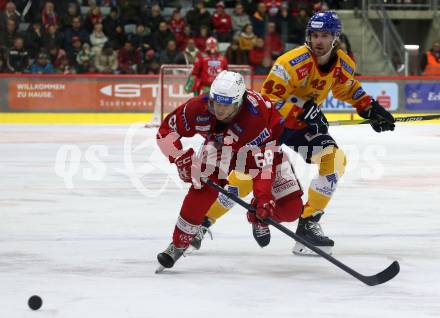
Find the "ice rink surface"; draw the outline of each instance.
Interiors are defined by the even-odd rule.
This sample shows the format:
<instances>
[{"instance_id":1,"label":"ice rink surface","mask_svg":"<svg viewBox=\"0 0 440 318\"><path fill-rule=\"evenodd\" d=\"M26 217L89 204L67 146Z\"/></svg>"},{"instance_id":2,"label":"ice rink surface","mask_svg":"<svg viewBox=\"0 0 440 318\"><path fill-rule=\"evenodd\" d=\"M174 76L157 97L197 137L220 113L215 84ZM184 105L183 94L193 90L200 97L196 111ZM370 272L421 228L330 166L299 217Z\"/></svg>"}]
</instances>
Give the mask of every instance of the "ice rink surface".
<instances>
[{"instance_id":1,"label":"ice rink surface","mask_svg":"<svg viewBox=\"0 0 440 318\"><path fill-rule=\"evenodd\" d=\"M421 125L399 125L394 133L377 134L369 126L333 127L331 133L348 155L349 166L321 223L326 233L336 241L334 256L363 274L375 274L397 259L402 271L395 279L383 285L367 287L325 260L314 257L299 257L291 254L293 240L272 228L272 243L265 249L259 248L253 239L243 209L236 207L212 227L214 240L204 241L201 250L179 260L175 267L159 275L155 274L156 255L168 245L186 187L179 181L176 171L155 148L154 131L137 126L60 126L0 125L0 318L45 317L75 318L218 317L366 317L440 317L440 125ZM302 183L306 187L316 171L291 154ZM38 293L43 299L43 307L35 313L27 308L27 298ZM286 225L295 230L296 223ZM193 140L195 147L201 140Z\"/></svg>"}]
</instances>

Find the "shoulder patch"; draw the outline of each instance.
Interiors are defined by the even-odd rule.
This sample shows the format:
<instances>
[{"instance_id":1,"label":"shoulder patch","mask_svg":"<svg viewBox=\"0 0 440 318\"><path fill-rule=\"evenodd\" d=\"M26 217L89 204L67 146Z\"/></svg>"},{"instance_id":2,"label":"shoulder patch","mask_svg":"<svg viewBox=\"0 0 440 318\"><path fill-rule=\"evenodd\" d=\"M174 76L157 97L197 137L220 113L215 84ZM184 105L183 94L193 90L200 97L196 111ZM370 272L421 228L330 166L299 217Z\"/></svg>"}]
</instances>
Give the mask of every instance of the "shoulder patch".
<instances>
[{"instance_id":1,"label":"shoulder patch","mask_svg":"<svg viewBox=\"0 0 440 318\"><path fill-rule=\"evenodd\" d=\"M289 64L292 66L294 66L307 59L311 57L310 53L308 53L306 52L293 59L289 61Z\"/></svg>"},{"instance_id":2,"label":"shoulder patch","mask_svg":"<svg viewBox=\"0 0 440 318\"><path fill-rule=\"evenodd\" d=\"M261 131L259 135L254 139L248 143L246 144L249 146L257 146L259 145L270 136L270 133L268 129L266 128L262 131Z\"/></svg>"},{"instance_id":3,"label":"shoulder patch","mask_svg":"<svg viewBox=\"0 0 440 318\"><path fill-rule=\"evenodd\" d=\"M297 69L296 70L297 75L299 80L301 80L308 76L312 67L313 63L311 62L309 62Z\"/></svg>"},{"instance_id":4,"label":"shoulder patch","mask_svg":"<svg viewBox=\"0 0 440 318\"><path fill-rule=\"evenodd\" d=\"M349 66L349 64L342 59L340 59L341 66L349 73L352 75L354 74L354 72L353 68Z\"/></svg>"},{"instance_id":5,"label":"shoulder patch","mask_svg":"<svg viewBox=\"0 0 440 318\"><path fill-rule=\"evenodd\" d=\"M272 74L278 77L287 83L291 78L290 74L287 71L282 65L278 64L274 64L270 72Z\"/></svg>"}]
</instances>

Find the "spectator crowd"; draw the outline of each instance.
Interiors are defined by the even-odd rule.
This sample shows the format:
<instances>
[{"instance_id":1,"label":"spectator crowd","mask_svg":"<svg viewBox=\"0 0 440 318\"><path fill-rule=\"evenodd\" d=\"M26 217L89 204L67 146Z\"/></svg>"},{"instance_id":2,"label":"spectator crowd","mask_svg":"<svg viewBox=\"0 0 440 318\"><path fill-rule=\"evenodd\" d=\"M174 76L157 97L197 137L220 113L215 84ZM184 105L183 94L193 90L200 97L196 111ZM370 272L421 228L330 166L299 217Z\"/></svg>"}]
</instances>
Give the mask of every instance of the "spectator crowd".
<instances>
[{"instance_id":1,"label":"spectator crowd","mask_svg":"<svg viewBox=\"0 0 440 318\"><path fill-rule=\"evenodd\" d=\"M290 47L302 44L304 40L305 29L309 16L316 11L327 9L327 5L322 2L265 0L261 1L210 1L180 2L183 7L172 9L166 1L116 0L26 1L22 0L6 1L0 0L0 73L51 73L76 74L91 73L122 74L157 74L161 64L192 64L197 54L205 49L207 37L213 36L217 38L230 64L248 64L254 67L256 74L266 74L277 57L284 52L287 43Z\"/></svg>"}]
</instances>

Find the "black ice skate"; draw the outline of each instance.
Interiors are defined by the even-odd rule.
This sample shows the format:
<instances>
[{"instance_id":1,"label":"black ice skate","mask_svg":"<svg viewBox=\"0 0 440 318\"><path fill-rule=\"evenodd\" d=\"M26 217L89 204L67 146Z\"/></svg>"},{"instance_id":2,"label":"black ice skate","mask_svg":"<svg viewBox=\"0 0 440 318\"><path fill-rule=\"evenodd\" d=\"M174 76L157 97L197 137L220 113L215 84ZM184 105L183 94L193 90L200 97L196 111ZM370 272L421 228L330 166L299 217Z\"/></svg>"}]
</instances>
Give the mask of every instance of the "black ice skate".
<instances>
[{"instance_id":1,"label":"black ice skate","mask_svg":"<svg viewBox=\"0 0 440 318\"><path fill-rule=\"evenodd\" d=\"M323 213L324 212L319 212L314 215L306 218L300 218L298 222L298 227L295 233L308 241L315 246L318 247L326 253L331 254L334 245L334 241L324 235L323 231L320 224L318 223ZM317 255L312 251L310 250L302 244L297 241L293 249L293 253L297 255Z\"/></svg>"},{"instance_id":2,"label":"black ice skate","mask_svg":"<svg viewBox=\"0 0 440 318\"><path fill-rule=\"evenodd\" d=\"M270 235L270 230L267 224L265 224L259 221L252 223L252 230L253 236L256 241L260 247L264 247L268 245L270 243L271 233Z\"/></svg>"},{"instance_id":3,"label":"black ice skate","mask_svg":"<svg viewBox=\"0 0 440 318\"><path fill-rule=\"evenodd\" d=\"M175 247L173 243L170 243L166 250L163 252L158 254L157 257L158 261L160 265L159 266L156 270L156 274L162 272L165 268L169 268L173 267L176 261L184 254L185 248L179 248Z\"/></svg>"},{"instance_id":4,"label":"black ice skate","mask_svg":"<svg viewBox=\"0 0 440 318\"><path fill-rule=\"evenodd\" d=\"M212 224L209 218L205 217L203 222L199 228L199 229L196 235L192 240L190 244L190 246L185 253L189 253L193 251L194 250L199 250L201 246L201 243L206 233L208 233L212 241L212 234L209 228Z\"/></svg>"}]
</instances>

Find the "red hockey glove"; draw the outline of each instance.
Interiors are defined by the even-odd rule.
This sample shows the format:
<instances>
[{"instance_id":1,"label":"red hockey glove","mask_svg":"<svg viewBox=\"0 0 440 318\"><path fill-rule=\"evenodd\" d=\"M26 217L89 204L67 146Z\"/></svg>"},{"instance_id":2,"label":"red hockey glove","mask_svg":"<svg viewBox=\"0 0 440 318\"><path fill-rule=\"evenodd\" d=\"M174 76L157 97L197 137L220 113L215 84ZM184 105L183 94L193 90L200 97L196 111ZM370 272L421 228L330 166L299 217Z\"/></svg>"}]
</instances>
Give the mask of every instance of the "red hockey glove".
<instances>
[{"instance_id":1,"label":"red hockey glove","mask_svg":"<svg viewBox=\"0 0 440 318\"><path fill-rule=\"evenodd\" d=\"M256 215L259 219L263 220L269 217L273 217L273 216L275 212L276 205L274 201L275 200L269 199L271 200L260 200L257 204Z\"/></svg>"},{"instance_id":2,"label":"red hockey glove","mask_svg":"<svg viewBox=\"0 0 440 318\"><path fill-rule=\"evenodd\" d=\"M191 168L193 161L194 150L191 148L187 150L183 153L183 154L176 158L175 157L174 163L176 164L179 175L179 176L182 180L183 181L187 183L192 183L191 172Z\"/></svg>"}]
</instances>

